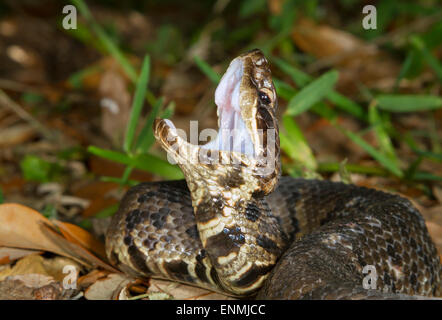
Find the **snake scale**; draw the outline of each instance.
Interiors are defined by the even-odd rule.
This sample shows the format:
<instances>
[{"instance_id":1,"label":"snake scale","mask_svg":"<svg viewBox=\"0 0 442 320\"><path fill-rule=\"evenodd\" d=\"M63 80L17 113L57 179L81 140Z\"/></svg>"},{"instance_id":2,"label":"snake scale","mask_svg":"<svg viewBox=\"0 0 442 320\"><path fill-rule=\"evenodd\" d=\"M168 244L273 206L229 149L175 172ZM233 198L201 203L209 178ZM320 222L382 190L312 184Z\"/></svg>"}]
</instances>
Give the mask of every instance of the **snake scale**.
<instances>
[{"instance_id":1,"label":"snake scale","mask_svg":"<svg viewBox=\"0 0 442 320\"><path fill-rule=\"evenodd\" d=\"M113 217L106 236L106 251L111 263L127 274L139 277L153 277L182 282L239 297L256 297L262 299L290 299L385 298L401 295L440 296L441 265L437 251L429 235L421 215L408 200L396 195L353 185L319 180L297 179L280 175L280 156L278 126L276 118L277 98L268 62L260 50L256 49L239 56L232 61L215 92L215 102L218 107L219 134L205 145L191 144L178 134L171 120L157 119L153 125L156 139L183 171L186 180L142 183L130 189L124 197L117 212ZM366 266L370 266L374 277L368 284L376 286L368 289L363 284ZM223 133L232 131L234 135L228 136Z\"/></svg>"}]
</instances>

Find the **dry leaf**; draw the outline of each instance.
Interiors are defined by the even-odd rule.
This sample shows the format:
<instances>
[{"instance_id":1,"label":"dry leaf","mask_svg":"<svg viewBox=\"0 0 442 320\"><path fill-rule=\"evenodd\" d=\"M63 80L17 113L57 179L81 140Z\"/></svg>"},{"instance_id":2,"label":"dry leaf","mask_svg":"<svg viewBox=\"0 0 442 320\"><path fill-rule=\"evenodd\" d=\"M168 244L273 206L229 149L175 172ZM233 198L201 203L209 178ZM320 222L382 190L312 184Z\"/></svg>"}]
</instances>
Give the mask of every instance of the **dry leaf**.
<instances>
[{"instance_id":1,"label":"dry leaf","mask_svg":"<svg viewBox=\"0 0 442 320\"><path fill-rule=\"evenodd\" d=\"M442 203L442 187L435 185L434 185L433 189L433 193L436 198L441 205Z\"/></svg>"},{"instance_id":2,"label":"dry leaf","mask_svg":"<svg viewBox=\"0 0 442 320\"><path fill-rule=\"evenodd\" d=\"M0 130L0 147L14 146L18 144L24 143L34 138L37 134L36 130L30 125L26 124L20 124L11 127Z\"/></svg>"},{"instance_id":3,"label":"dry leaf","mask_svg":"<svg viewBox=\"0 0 442 320\"><path fill-rule=\"evenodd\" d=\"M89 200L89 205L82 213L82 217L89 217L93 216L102 210L107 208L119 202L115 195L118 191L119 185L115 183L110 182L94 181L87 181L86 183L82 183L78 186L72 189L74 195ZM108 173L112 171L115 167L109 168ZM123 168L118 167L116 171L121 171L119 170ZM103 166L100 164L97 165L103 169Z\"/></svg>"},{"instance_id":4,"label":"dry leaf","mask_svg":"<svg viewBox=\"0 0 442 320\"><path fill-rule=\"evenodd\" d=\"M127 79L123 77L114 66L112 69L108 70L103 74L100 82L99 91L102 98L100 102L102 109L101 127L103 132L117 145L122 143L125 132L126 126L128 122L131 106L130 104L131 100L127 85Z\"/></svg>"},{"instance_id":5,"label":"dry leaf","mask_svg":"<svg viewBox=\"0 0 442 320\"><path fill-rule=\"evenodd\" d=\"M36 211L23 205L15 204L2 204L0 207L0 246L4 246L47 251L71 258L87 266L98 266L114 272L119 272L117 270L104 261L98 258L79 244L69 241L58 233L55 226L46 218Z\"/></svg>"},{"instance_id":6,"label":"dry leaf","mask_svg":"<svg viewBox=\"0 0 442 320\"><path fill-rule=\"evenodd\" d=\"M116 300L133 300L141 298L145 298L148 291L148 289L150 281L147 282L141 279L135 279L135 280L129 283L127 283L115 297ZM151 300L150 295L149 293L148 296L149 300ZM168 298L171 299L171 297Z\"/></svg>"},{"instance_id":7,"label":"dry leaf","mask_svg":"<svg viewBox=\"0 0 442 320\"><path fill-rule=\"evenodd\" d=\"M94 255L86 249L79 245L75 243L69 241L63 237L50 225L43 225L43 230L47 237L51 239L59 245L63 250L71 255L75 255L77 260L81 263L93 267L100 267L110 271L118 273L119 271L104 261Z\"/></svg>"},{"instance_id":8,"label":"dry leaf","mask_svg":"<svg viewBox=\"0 0 442 320\"><path fill-rule=\"evenodd\" d=\"M82 228L72 224L64 222L54 220L53 223L58 227L65 238L71 242L76 243L80 245L90 251L96 254L103 259L106 259L106 255L105 250L103 243L99 241L91 234Z\"/></svg>"},{"instance_id":9,"label":"dry leaf","mask_svg":"<svg viewBox=\"0 0 442 320\"><path fill-rule=\"evenodd\" d=\"M0 265L3 264L7 264L21 258L31 254L39 254L42 252L41 251L22 249L6 247L0 247Z\"/></svg>"},{"instance_id":10,"label":"dry leaf","mask_svg":"<svg viewBox=\"0 0 442 320\"><path fill-rule=\"evenodd\" d=\"M100 270L95 269L89 273L83 276L78 279L78 284L80 287L85 289L94 283L98 280L107 276L109 273L108 271Z\"/></svg>"},{"instance_id":11,"label":"dry leaf","mask_svg":"<svg viewBox=\"0 0 442 320\"><path fill-rule=\"evenodd\" d=\"M336 29L326 25L317 25L313 21L306 19L299 19L293 29L292 33L292 37L297 46L306 52L311 54L319 59L314 65L316 69L327 68L331 66L335 67L340 71L340 75L338 83L338 89L343 92L349 94L357 92L357 83L360 82L370 88L387 89L391 88L394 84L400 68L398 63L375 45L364 42L348 32Z\"/></svg>"},{"instance_id":12,"label":"dry leaf","mask_svg":"<svg viewBox=\"0 0 442 320\"><path fill-rule=\"evenodd\" d=\"M113 273L104 278L99 279L86 290L84 295L86 299L91 300L112 300L119 296L120 292L126 287L126 285L135 280L134 279L122 274Z\"/></svg>"},{"instance_id":13,"label":"dry leaf","mask_svg":"<svg viewBox=\"0 0 442 320\"><path fill-rule=\"evenodd\" d=\"M68 255L58 245L49 239L42 230L42 225L44 224L51 225L51 222L46 218L35 210L19 204L2 204L0 207L0 246L4 246L48 251L62 255Z\"/></svg>"},{"instance_id":14,"label":"dry leaf","mask_svg":"<svg viewBox=\"0 0 442 320\"><path fill-rule=\"evenodd\" d=\"M164 280L155 279L151 279L150 285L148 293L164 293L170 296L174 299L179 300L233 300L234 298L218 293L204 289L183 284Z\"/></svg>"},{"instance_id":15,"label":"dry leaf","mask_svg":"<svg viewBox=\"0 0 442 320\"><path fill-rule=\"evenodd\" d=\"M0 273L0 281L1 281L10 276L30 274L38 274L47 276L60 282L66 277L67 273L63 273L64 267L67 266L71 266L77 270L77 276L80 271L81 267L78 263L71 259L63 257L45 258L37 254L29 255L17 261L17 262L13 267L9 266L8 268L3 269Z\"/></svg>"},{"instance_id":16,"label":"dry leaf","mask_svg":"<svg viewBox=\"0 0 442 320\"><path fill-rule=\"evenodd\" d=\"M435 223L428 221L427 220L426 225L432 239L435 244L442 262L442 226L439 225Z\"/></svg>"},{"instance_id":17,"label":"dry leaf","mask_svg":"<svg viewBox=\"0 0 442 320\"><path fill-rule=\"evenodd\" d=\"M283 3L284 5L284 0L268 0L267 3L269 10L272 14L273 15L280 15L282 11Z\"/></svg>"},{"instance_id":18,"label":"dry leaf","mask_svg":"<svg viewBox=\"0 0 442 320\"><path fill-rule=\"evenodd\" d=\"M71 290L63 290L62 286L52 278L41 274L27 274L25 275L19 275L11 276L0 282L0 300L55 300L69 297L73 291Z\"/></svg>"}]
</instances>

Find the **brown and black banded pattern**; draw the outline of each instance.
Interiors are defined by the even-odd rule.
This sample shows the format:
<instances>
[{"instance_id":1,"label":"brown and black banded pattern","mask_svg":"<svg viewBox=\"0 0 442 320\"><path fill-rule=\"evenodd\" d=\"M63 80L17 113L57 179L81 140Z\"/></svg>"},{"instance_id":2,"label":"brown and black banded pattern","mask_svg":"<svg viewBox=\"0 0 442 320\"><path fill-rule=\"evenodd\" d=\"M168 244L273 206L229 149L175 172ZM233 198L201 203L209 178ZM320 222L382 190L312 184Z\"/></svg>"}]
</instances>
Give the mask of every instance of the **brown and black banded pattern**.
<instances>
[{"instance_id":1,"label":"brown and black banded pattern","mask_svg":"<svg viewBox=\"0 0 442 320\"><path fill-rule=\"evenodd\" d=\"M213 288L213 285L206 274L211 267L201 243L196 225L189 192L184 181L172 181L174 182L143 183L131 189L123 199L119 210L114 217L118 222L112 225L109 230L107 243L118 245L124 244L124 251L112 246L107 248L113 252L110 256L111 262L123 271L133 275L153 276L196 284L204 287ZM123 234L120 230L124 230Z\"/></svg>"},{"instance_id":2,"label":"brown and black banded pattern","mask_svg":"<svg viewBox=\"0 0 442 320\"><path fill-rule=\"evenodd\" d=\"M278 299L314 297L321 292L332 298L332 287L336 290L344 284L353 288L361 288L364 275L362 270L365 265L374 265L378 274L377 289L385 292L411 295L440 296L440 279L442 270L437 252L430 238L421 215L405 198L371 189L324 181L283 179L287 189L294 188L304 194L296 204L297 210L296 214L301 224L306 226L308 234L292 244L270 276L259 296L261 298ZM302 275L302 281L291 275ZM315 212L314 218L310 216Z\"/></svg>"},{"instance_id":3,"label":"brown and black banded pattern","mask_svg":"<svg viewBox=\"0 0 442 320\"><path fill-rule=\"evenodd\" d=\"M442 270L438 254L427 230L421 214L404 198L375 190L333 182L280 177L279 139L276 135L276 149L269 163L276 164L270 174L263 174L261 159L223 150L210 150L208 158L235 159L237 163L196 163L190 160L202 150L197 146L190 145L175 134L166 120L157 120L154 126L155 136L165 150L177 159L187 181L178 181L143 183L129 190L112 220L106 239L107 254L113 264L125 272L136 276L165 278L188 283L237 296L257 295L260 299L378 299L402 299L411 296L440 296ZM240 81L240 111L254 147L265 155L269 154L268 143L258 139L258 130L263 130L266 138L270 129L279 130L274 111L277 105L276 92L272 83L268 62L258 49L237 57L242 64L242 77ZM376 291L362 288L363 270L366 265L374 266L378 275ZM178 150L172 147L178 143Z\"/></svg>"},{"instance_id":4,"label":"brown and black banded pattern","mask_svg":"<svg viewBox=\"0 0 442 320\"><path fill-rule=\"evenodd\" d=\"M366 265L374 265L379 274L377 287L385 292L422 295L439 295L441 270L438 256L418 211L404 198L374 190L339 183L283 177L275 192L279 197L270 196L266 198L272 216L284 226L288 237L293 238L297 235L306 234L290 246L277 266L252 267L234 281L237 286L247 286L254 282L259 275L267 274L273 269L258 297L275 299L292 298L344 297L342 286L333 296L333 291L340 282L360 295L366 291L367 297L376 298L377 294L360 289L364 275L361 269ZM195 218L192 211L190 195L184 181L177 182L147 183L139 185L126 196L116 218L124 224L121 228L130 234L122 238L128 249L128 255L118 257L118 261L131 268L131 273L144 276L154 275L200 285L205 282L207 287L219 290L214 284L220 284L212 265L207 263L207 253L200 242ZM245 240L240 228L228 228L208 239L206 246L211 247L217 243L224 243L212 252L213 258L239 251ZM273 254L281 255L282 249L264 233L256 237L256 245ZM254 203L249 203L245 210L245 220L255 223L265 212ZM160 260L167 256L163 266L157 266L156 259ZM141 241L143 250L135 245L138 236ZM174 211L179 207L181 215L178 220ZM165 234L161 236L149 234L150 230L156 234ZM189 267L193 271L194 279L188 271ZM157 250L159 241L163 250ZM161 213L162 206L169 208ZM186 250L178 250L180 245ZM156 252L156 256L148 251Z\"/></svg>"}]
</instances>

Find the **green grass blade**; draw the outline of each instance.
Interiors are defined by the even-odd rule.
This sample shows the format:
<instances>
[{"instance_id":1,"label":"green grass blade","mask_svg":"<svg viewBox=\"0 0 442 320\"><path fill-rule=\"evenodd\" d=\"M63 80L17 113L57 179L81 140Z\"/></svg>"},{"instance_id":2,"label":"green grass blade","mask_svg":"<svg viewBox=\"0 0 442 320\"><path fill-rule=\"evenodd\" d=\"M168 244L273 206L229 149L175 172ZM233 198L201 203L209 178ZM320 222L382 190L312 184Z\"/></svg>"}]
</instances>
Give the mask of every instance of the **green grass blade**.
<instances>
[{"instance_id":1,"label":"green grass blade","mask_svg":"<svg viewBox=\"0 0 442 320\"><path fill-rule=\"evenodd\" d=\"M168 161L161 159L153 155L147 154L140 154L142 155L137 155L129 165L131 165L139 169L150 172L168 179L183 179L184 176L181 170L178 166L170 164Z\"/></svg>"},{"instance_id":2,"label":"green grass blade","mask_svg":"<svg viewBox=\"0 0 442 320\"><path fill-rule=\"evenodd\" d=\"M129 121L126 132L123 148L125 152L129 153L131 150L135 134L136 128L141 112L144 103L144 99L146 92L149 79L150 65L150 58L147 54L144 59L142 68L141 73L136 85L136 89L131 111Z\"/></svg>"},{"instance_id":3,"label":"green grass blade","mask_svg":"<svg viewBox=\"0 0 442 320\"><path fill-rule=\"evenodd\" d=\"M180 169L176 166L171 164L165 160L163 160L153 155L147 154L143 154L132 157L120 152L111 150L102 149L95 146L88 146L88 152L101 157L139 169L170 179L182 179L183 175Z\"/></svg>"},{"instance_id":4,"label":"green grass blade","mask_svg":"<svg viewBox=\"0 0 442 320\"><path fill-rule=\"evenodd\" d=\"M374 104L369 106L369 123L373 126L376 138L380 149L382 153L386 156L399 168L399 160L396 155L393 145L382 120L375 105Z\"/></svg>"},{"instance_id":5,"label":"green grass blade","mask_svg":"<svg viewBox=\"0 0 442 320\"><path fill-rule=\"evenodd\" d=\"M331 102L338 108L352 115L361 120L366 121L367 121L366 113L362 107L348 98L333 90L327 94L327 99Z\"/></svg>"},{"instance_id":6,"label":"green grass blade","mask_svg":"<svg viewBox=\"0 0 442 320\"><path fill-rule=\"evenodd\" d=\"M435 72L440 81L442 81L442 67L440 63L431 53L425 44L425 43L421 38L417 36L413 36L410 40L411 44L422 53L427 63Z\"/></svg>"},{"instance_id":7,"label":"green grass blade","mask_svg":"<svg viewBox=\"0 0 442 320\"><path fill-rule=\"evenodd\" d=\"M214 71L212 67L199 57L198 56L194 56L194 61L198 67L214 84L218 84L221 79L221 75Z\"/></svg>"},{"instance_id":8,"label":"green grass blade","mask_svg":"<svg viewBox=\"0 0 442 320\"><path fill-rule=\"evenodd\" d=\"M413 180L418 168L420 165L424 157L420 156L418 158L414 160L404 172L404 178L409 180Z\"/></svg>"},{"instance_id":9,"label":"green grass blade","mask_svg":"<svg viewBox=\"0 0 442 320\"><path fill-rule=\"evenodd\" d=\"M97 37L90 31L88 26L81 21L77 21L77 29L64 29L62 23L63 19L57 19L57 25L60 30L79 41L89 46L94 48L102 54L107 54L108 52L107 48L103 44L101 41L97 41Z\"/></svg>"},{"instance_id":10,"label":"green grass blade","mask_svg":"<svg viewBox=\"0 0 442 320\"><path fill-rule=\"evenodd\" d=\"M277 96L286 100L288 101L298 92L294 88L287 83L279 79L275 78L273 78L273 82L277 93Z\"/></svg>"},{"instance_id":11,"label":"green grass blade","mask_svg":"<svg viewBox=\"0 0 442 320\"><path fill-rule=\"evenodd\" d=\"M323 118L324 118L333 123L337 120L338 116L334 109L330 108L327 104L321 101L321 102L316 103L310 110L314 112Z\"/></svg>"},{"instance_id":12,"label":"green grass blade","mask_svg":"<svg viewBox=\"0 0 442 320\"><path fill-rule=\"evenodd\" d=\"M442 162L442 154L440 153L436 153L429 151L424 151L417 149L412 150L417 154L434 161L441 162Z\"/></svg>"},{"instance_id":13,"label":"green grass blade","mask_svg":"<svg viewBox=\"0 0 442 320\"><path fill-rule=\"evenodd\" d=\"M285 133L281 132L280 135L280 140L281 148L294 160L300 163L308 169L312 171L315 171L317 167L317 163L312 151L309 146L302 132L292 117L287 115L283 115L283 121Z\"/></svg>"},{"instance_id":14,"label":"green grass blade","mask_svg":"<svg viewBox=\"0 0 442 320\"><path fill-rule=\"evenodd\" d=\"M382 176L389 176L389 171L383 168L379 167L365 166L357 164L345 164L346 170L351 173L357 173L369 175ZM318 172L338 172L343 164L335 162L326 162L318 164Z\"/></svg>"},{"instance_id":15,"label":"green grass blade","mask_svg":"<svg viewBox=\"0 0 442 320\"><path fill-rule=\"evenodd\" d=\"M133 167L129 166L127 167L126 167L120 180L120 184L123 186L128 184L129 178L133 170Z\"/></svg>"},{"instance_id":16,"label":"green grass blade","mask_svg":"<svg viewBox=\"0 0 442 320\"><path fill-rule=\"evenodd\" d=\"M105 182L110 182L131 187L136 185L140 183L140 181L129 179L125 182L123 183L121 178L106 176L102 176L101 178L100 176L100 181Z\"/></svg>"},{"instance_id":17,"label":"green grass blade","mask_svg":"<svg viewBox=\"0 0 442 320\"><path fill-rule=\"evenodd\" d=\"M377 100L379 109L385 110L391 112L412 112L433 110L438 109L442 107L442 98L437 96L429 95L388 95L386 94L377 96L376 100Z\"/></svg>"},{"instance_id":18,"label":"green grass blade","mask_svg":"<svg viewBox=\"0 0 442 320\"><path fill-rule=\"evenodd\" d=\"M340 109L356 117L361 120L366 121L366 117L364 109L359 105L346 97L333 90L332 90L325 96ZM272 59L279 68L284 72L289 75L292 79L298 86L303 87L314 79L309 75L298 69L281 59L276 57ZM289 95L291 88L292 92L294 89L288 84L278 79L274 79L275 86L277 89L278 95L287 100L292 99Z\"/></svg>"},{"instance_id":19,"label":"green grass blade","mask_svg":"<svg viewBox=\"0 0 442 320\"><path fill-rule=\"evenodd\" d=\"M152 126L154 121L158 116L160 110L164 102L164 97L161 97L156 103L153 107L148 117L144 126L141 131L137 141L135 149L137 153L147 153L151 146L155 140Z\"/></svg>"},{"instance_id":20,"label":"green grass blade","mask_svg":"<svg viewBox=\"0 0 442 320\"><path fill-rule=\"evenodd\" d=\"M289 101L286 112L289 116L290 115L294 116L306 111L316 103L323 99L332 89L338 79L338 71L333 70L326 73L306 86L296 95Z\"/></svg>"},{"instance_id":21,"label":"green grass blade","mask_svg":"<svg viewBox=\"0 0 442 320\"><path fill-rule=\"evenodd\" d=\"M94 65L95 66L85 68L70 75L67 81L70 85L76 89L78 89L82 87L82 81L87 77L93 74L97 74L103 70L100 66L96 66Z\"/></svg>"},{"instance_id":22,"label":"green grass blade","mask_svg":"<svg viewBox=\"0 0 442 320\"><path fill-rule=\"evenodd\" d=\"M403 177L403 173L401 169L397 165L397 164L392 161L386 156L377 150L369 144L358 135L341 127L338 127L341 131L355 143L365 150L369 154L375 159L384 167L395 175L399 177Z\"/></svg>"},{"instance_id":23,"label":"green grass blade","mask_svg":"<svg viewBox=\"0 0 442 320\"><path fill-rule=\"evenodd\" d=\"M408 74L413 64L413 60L414 60L416 55L414 50L410 50L412 51L409 51L405 60L403 64L402 65L401 69L397 78L394 85L394 91L396 91L399 85L401 80Z\"/></svg>"},{"instance_id":24,"label":"green grass blade","mask_svg":"<svg viewBox=\"0 0 442 320\"><path fill-rule=\"evenodd\" d=\"M173 101L171 101L164 110L161 115L161 118L166 119L170 118L174 113L175 109L175 102Z\"/></svg>"},{"instance_id":25,"label":"green grass blade","mask_svg":"<svg viewBox=\"0 0 442 320\"><path fill-rule=\"evenodd\" d=\"M299 87L303 87L309 83L312 79L312 77L300 70L291 65L285 61L279 58L274 57L272 60L281 70L291 77L291 78Z\"/></svg>"},{"instance_id":26,"label":"green grass blade","mask_svg":"<svg viewBox=\"0 0 442 320\"><path fill-rule=\"evenodd\" d=\"M72 0L72 3L76 6L79 11L85 18L88 22L91 28L95 34L98 38L107 53L111 55L120 65L124 71L134 84L137 80L137 73L135 69L129 61L124 54L106 33L103 29L95 20L87 6L83 0ZM149 103L153 105L156 101L155 97L151 91L147 90L146 97Z\"/></svg>"},{"instance_id":27,"label":"green grass blade","mask_svg":"<svg viewBox=\"0 0 442 320\"><path fill-rule=\"evenodd\" d=\"M118 203L113 205L112 205L98 212L94 217L95 218L105 218L111 216L118 210L119 205Z\"/></svg>"},{"instance_id":28,"label":"green grass blade","mask_svg":"<svg viewBox=\"0 0 442 320\"><path fill-rule=\"evenodd\" d=\"M416 172L413 177L413 180L420 180L437 181L442 181L442 177L440 176L438 176L429 172Z\"/></svg>"},{"instance_id":29,"label":"green grass blade","mask_svg":"<svg viewBox=\"0 0 442 320\"><path fill-rule=\"evenodd\" d=\"M96 22L87 6L83 0L72 0L72 2L76 7L79 11L91 25L91 27L108 52L117 60L131 80L135 82L137 78L136 72L132 65L129 62L124 55L111 39L104 31L98 23Z\"/></svg>"},{"instance_id":30,"label":"green grass blade","mask_svg":"<svg viewBox=\"0 0 442 320\"><path fill-rule=\"evenodd\" d=\"M90 153L103 158L116 162L125 164L129 164L131 160L131 158L127 154L115 151L104 149L94 146L89 146L87 150Z\"/></svg>"}]
</instances>

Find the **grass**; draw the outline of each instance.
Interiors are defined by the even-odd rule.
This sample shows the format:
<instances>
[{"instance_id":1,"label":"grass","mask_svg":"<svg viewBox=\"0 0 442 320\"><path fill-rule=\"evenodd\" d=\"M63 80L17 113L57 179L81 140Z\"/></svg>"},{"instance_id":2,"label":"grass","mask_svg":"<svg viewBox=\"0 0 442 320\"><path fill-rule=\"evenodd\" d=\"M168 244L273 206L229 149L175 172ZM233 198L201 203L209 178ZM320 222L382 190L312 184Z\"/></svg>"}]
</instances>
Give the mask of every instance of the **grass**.
<instances>
[{"instance_id":1,"label":"grass","mask_svg":"<svg viewBox=\"0 0 442 320\"><path fill-rule=\"evenodd\" d=\"M442 98L437 96L431 95L402 95L382 94L376 97L377 103L380 109L391 112L417 112L434 110L442 108Z\"/></svg>"},{"instance_id":2,"label":"grass","mask_svg":"<svg viewBox=\"0 0 442 320\"><path fill-rule=\"evenodd\" d=\"M321 75L321 76L302 88L302 90L300 91L289 100L287 106L285 113L291 116L295 116L300 114L310 109L314 105L323 99L327 94L331 92L338 79L338 71L333 70Z\"/></svg>"},{"instance_id":3,"label":"grass","mask_svg":"<svg viewBox=\"0 0 442 320\"><path fill-rule=\"evenodd\" d=\"M151 61L150 57L147 53L143 60L140 74L138 75L135 68L129 61L124 53L112 40L94 18L83 0L72 0L72 2L86 20L92 32L86 37L82 37L90 40L94 37L96 37L107 54L111 55L121 66L127 75L135 83L135 91L131 110L124 140L122 147L122 151L108 150L93 146L88 146L88 152L95 155L127 166L121 178L107 177L102 177L102 180L116 182L122 185L131 185L137 182L129 179L130 175L134 169L140 169L170 179L179 179L183 177L182 173L177 167L172 165L164 159L162 159L150 153L150 149L154 142L154 138L152 126L154 120L161 112L162 115L171 116L173 112L173 104L169 104L164 110L164 97L156 98L148 88L151 66ZM147 117L145 122L137 136L137 130L140 126L140 120L145 101L151 105L152 109ZM85 33L84 29L80 29L83 35ZM70 79L76 80L79 76Z\"/></svg>"},{"instance_id":4,"label":"grass","mask_svg":"<svg viewBox=\"0 0 442 320\"><path fill-rule=\"evenodd\" d=\"M143 100L147 89L147 85L149 80L150 62L150 58L147 54L144 59L140 75L138 80L136 84L136 88L132 106L129 120L124 141L123 148L126 153L130 153L132 151L132 147L136 129L138 120L140 117L143 106Z\"/></svg>"}]
</instances>

